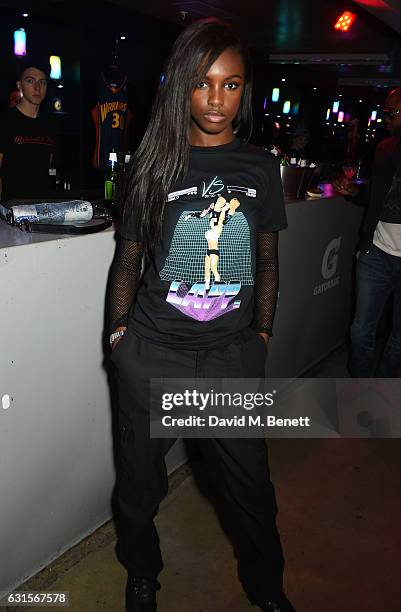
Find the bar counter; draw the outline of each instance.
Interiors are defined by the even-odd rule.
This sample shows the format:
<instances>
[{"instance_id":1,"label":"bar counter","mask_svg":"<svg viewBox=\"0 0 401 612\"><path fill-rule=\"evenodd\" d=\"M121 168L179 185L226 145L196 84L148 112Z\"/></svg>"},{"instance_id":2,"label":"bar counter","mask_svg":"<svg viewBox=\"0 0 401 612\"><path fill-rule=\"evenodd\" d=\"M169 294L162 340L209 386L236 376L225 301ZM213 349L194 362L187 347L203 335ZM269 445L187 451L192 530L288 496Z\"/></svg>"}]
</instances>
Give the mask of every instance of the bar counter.
<instances>
[{"instance_id":1,"label":"bar counter","mask_svg":"<svg viewBox=\"0 0 401 612\"><path fill-rule=\"evenodd\" d=\"M345 340L348 331L352 309L353 274L354 258L359 231L364 210L334 192L331 184L319 185L323 190L323 197L286 201L288 228L279 235L280 284L279 300L274 325L274 337L270 343L267 373L272 377L297 377L317 363Z\"/></svg>"},{"instance_id":2,"label":"bar counter","mask_svg":"<svg viewBox=\"0 0 401 612\"><path fill-rule=\"evenodd\" d=\"M0 355L0 447L1 479L0 547L2 560L7 560L0 572L0 593L9 592L98 527L111 517L110 502L114 481L111 403L103 343L105 289L115 244L113 228L88 236L66 236L23 232L0 221L0 333L2 348ZM353 256L362 211L341 196L326 197L286 203L289 226L280 236L280 293L273 338L270 343L267 373L273 377L293 377L302 373L343 342L348 329L351 306ZM175 445L168 461L170 470L186 460L182 445Z\"/></svg>"}]
</instances>

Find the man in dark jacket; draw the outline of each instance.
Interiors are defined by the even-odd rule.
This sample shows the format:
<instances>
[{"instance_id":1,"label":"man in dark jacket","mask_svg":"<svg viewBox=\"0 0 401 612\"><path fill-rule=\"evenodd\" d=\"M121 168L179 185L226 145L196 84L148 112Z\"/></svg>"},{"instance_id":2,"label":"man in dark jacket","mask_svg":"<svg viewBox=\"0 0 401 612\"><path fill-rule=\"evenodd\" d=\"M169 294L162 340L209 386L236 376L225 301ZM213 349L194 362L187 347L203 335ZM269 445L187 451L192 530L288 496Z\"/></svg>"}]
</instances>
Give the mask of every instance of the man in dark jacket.
<instances>
[{"instance_id":1,"label":"man in dark jacket","mask_svg":"<svg viewBox=\"0 0 401 612\"><path fill-rule=\"evenodd\" d=\"M372 373L377 326L380 320L386 303L392 293L394 298L392 328L381 359L377 375L381 377L401 377L401 88L397 88L390 93L386 100L384 109L385 121L390 137L379 143L376 150L368 192L368 207L357 265L357 295L355 316L351 329L351 375L357 377L370 377ZM337 180L334 186L344 195L357 195L355 186L345 180Z\"/></svg>"}]
</instances>

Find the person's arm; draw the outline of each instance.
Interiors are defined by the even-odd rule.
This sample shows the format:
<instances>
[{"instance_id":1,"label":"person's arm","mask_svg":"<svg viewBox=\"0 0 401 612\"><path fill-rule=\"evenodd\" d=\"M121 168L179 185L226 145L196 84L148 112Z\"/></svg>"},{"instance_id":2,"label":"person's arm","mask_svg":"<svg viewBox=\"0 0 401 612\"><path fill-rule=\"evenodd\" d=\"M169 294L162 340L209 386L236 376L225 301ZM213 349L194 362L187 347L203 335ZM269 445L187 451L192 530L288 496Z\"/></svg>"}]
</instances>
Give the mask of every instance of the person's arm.
<instances>
[{"instance_id":1,"label":"person's arm","mask_svg":"<svg viewBox=\"0 0 401 612\"><path fill-rule=\"evenodd\" d=\"M114 259L111 267L109 291L110 291L110 332L114 333L119 331L123 332L127 329L128 314L131 306L134 301L139 284L141 273L143 249L143 243L125 239L119 236L117 240L117 246ZM121 338L121 335L112 343L112 350Z\"/></svg>"},{"instance_id":2,"label":"person's arm","mask_svg":"<svg viewBox=\"0 0 401 612\"><path fill-rule=\"evenodd\" d=\"M208 214L211 210L213 206L214 205L209 205L209 207L205 209L200 213L200 217L202 218Z\"/></svg>"},{"instance_id":3,"label":"person's arm","mask_svg":"<svg viewBox=\"0 0 401 612\"><path fill-rule=\"evenodd\" d=\"M186 215L185 214L184 221L186 221L193 218L200 218L201 216L201 212L197 211L199 212L192 212Z\"/></svg>"},{"instance_id":4,"label":"person's arm","mask_svg":"<svg viewBox=\"0 0 401 612\"><path fill-rule=\"evenodd\" d=\"M351 198L356 197L359 192L359 187L353 181L349 179L344 176L340 176L333 181L332 185L335 190L341 195L346 196Z\"/></svg>"},{"instance_id":5,"label":"person's arm","mask_svg":"<svg viewBox=\"0 0 401 612\"><path fill-rule=\"evenodd\" d=\"M278 294L279 280L278 251L278 232L258 233L257 238L256 269L254 301L254 316L252 326L264 339L266 343L272 335L273 322L276 308Z\"/></svg>"},{"instance_id":6,"label":"person's arm","mask_svg":"<svg viewBox=\"0 0 401 612\"><path fill-rule=\"evenodd\" d=\"M367 207L369 203L370 197L371 181L369 180L360 186L355 184L345 177L340 177L335 179L332 184L334 189L348 201L350 201L362 207Z\"/></svg>"},{"instance_id":7,"label":"person's arm","mask_svg":"<svg viewBox=\"0 0 401 612\"><path fill-rule=\"evenodd\" d=\"M202 218L206 216L210 211L212 207L212 205L211 205L206 209L205 209L202 211L194 211L186 215L184 218L185 221L190 219L193 218Z\"/></svg>"}]
</instances>

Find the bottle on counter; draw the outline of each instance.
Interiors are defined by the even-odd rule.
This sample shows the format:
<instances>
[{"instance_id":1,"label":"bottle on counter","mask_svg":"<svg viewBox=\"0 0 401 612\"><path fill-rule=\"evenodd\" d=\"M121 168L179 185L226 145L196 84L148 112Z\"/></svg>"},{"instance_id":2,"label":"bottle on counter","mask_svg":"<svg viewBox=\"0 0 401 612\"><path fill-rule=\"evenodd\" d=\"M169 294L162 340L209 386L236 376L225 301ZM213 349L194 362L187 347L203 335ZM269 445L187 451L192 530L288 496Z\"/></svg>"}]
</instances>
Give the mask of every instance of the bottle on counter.
<instances>
[{"instance_id":1,"label":"bottle on counter","mask_svg":"<svg viewBox=\"0 0 401 612\"><path fill-rule=\"evenodd\" d=\"M361 180L364 178L364 174L363 163L361 159L357 161L356 166L356 172L355 176L356 180Z\"/></svg>"},{"instance_id":2,"label":"bottle on counter","mask_svg":"<svg viewBox=\"0 0 401 612\"><path fill-rule=\"evenodd\" d=\"M94 219L100 219L111 220L111 215L104 205L83 200L70 200L65 202L43 203L44 204L19 205L13 206L10 210L10 214L7 220L11 225L20 225L25 223L66 224L86 223Z\"/></svg>"},{"instance_id":3,"label":"bottle on counter","mask_svg":"<svg viewBox=\"0 0 401 612\"><path fill-rule=\"evenodd\" d=\"M116 195L118 179L117 154L113 149L109 155L109 165L108 169L106 173L104 185L104 198L106 206L111 210L114 208L116 201Z\"/></svg>"},{"instance_id":4,"label":"bottle on counter","mask_svg":"<svg viewBox=\"0 0 401 612\"><path fill-rule=\"evenodd\" d=\"M125 172L127 171L129 163L130 163L131 159L131 153L132 152L128 151L127 152L125 155Z\"/></svg>"},{"instance_id":5,"label":"bottle on counter","mask_svg":"<svg viewBox=\"0 0 401 612\"><path fill-rule=\"evenodd\" d=\"M124 152L118 152L117 155L117 166L118 182L123 175L124 175L125 171L125 156Z\"/></svg>"},{"instance_id":6,"label":"bottle on counter","mask_svg":"<svg viewBox=\"0 0 401 612\"><path fill-rule=\"evenodd\" d=\"M49 173L49 184L51 191L55 191L59 188L60 179L54 160L52 155L50 161L48 175Z\"/></svg>"}]
</instances>

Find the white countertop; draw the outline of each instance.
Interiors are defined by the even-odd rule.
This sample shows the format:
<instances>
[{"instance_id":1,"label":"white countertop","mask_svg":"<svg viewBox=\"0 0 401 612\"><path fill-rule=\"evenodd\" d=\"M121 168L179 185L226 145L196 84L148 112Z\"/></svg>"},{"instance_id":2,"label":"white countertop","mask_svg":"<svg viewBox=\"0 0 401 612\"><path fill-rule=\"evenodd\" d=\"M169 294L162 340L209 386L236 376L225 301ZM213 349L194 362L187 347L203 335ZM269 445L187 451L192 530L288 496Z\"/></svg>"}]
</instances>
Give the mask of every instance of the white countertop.
<instances>
[{"instance_id":1,"label":"white countertop","mask_svg":"<svg viewBox=\"0 0 401 612\"><path fill-rule=\"evenodd\" d=\"M68 234L32 233L20 230L19 228L8 225L6 222L0 219L0 249L6 248L40 243L41 242L53 241L76 238L81 236L85 236L85 234ZM111 227L102 231L114 231L113 225Z\"/></svg>"}]
</instances>

